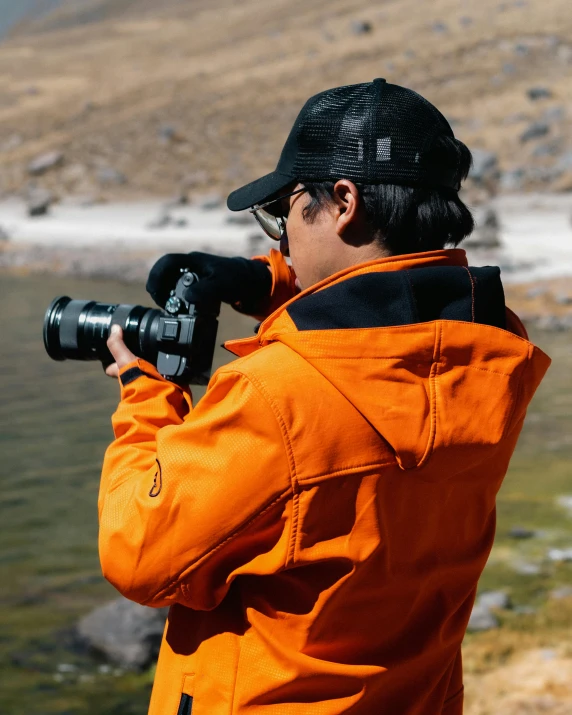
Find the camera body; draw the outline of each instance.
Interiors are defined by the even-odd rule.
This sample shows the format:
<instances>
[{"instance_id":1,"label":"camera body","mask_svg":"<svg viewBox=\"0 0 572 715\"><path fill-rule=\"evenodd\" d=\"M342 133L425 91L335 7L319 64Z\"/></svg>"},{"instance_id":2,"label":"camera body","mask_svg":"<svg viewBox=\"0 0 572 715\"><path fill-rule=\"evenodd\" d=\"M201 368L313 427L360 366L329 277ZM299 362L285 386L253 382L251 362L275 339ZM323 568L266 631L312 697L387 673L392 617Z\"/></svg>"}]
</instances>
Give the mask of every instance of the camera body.
<instances>
[{"instance_id":1,"label":"camera body","mask_svg":"<svg viewBox=\"0 0 572 715\"><path fill-rule=\"evenodd\" d=\"M187 288L200 279L193 273L182 268L181 274L163 310L123 304L114 305L82 300L74 300L64 295L53 300L45 315L43 335L47 353L53 360L100 360L104 366L111 364L114 360L106 345L112 325L117 324L122 327L125 344L134 354L156 365L158 371L166 378L182 384L206 385L210 379L218 326L218 316L220 312L220 301L192 304L186 298Z\"/></svg>"}]
</instances>

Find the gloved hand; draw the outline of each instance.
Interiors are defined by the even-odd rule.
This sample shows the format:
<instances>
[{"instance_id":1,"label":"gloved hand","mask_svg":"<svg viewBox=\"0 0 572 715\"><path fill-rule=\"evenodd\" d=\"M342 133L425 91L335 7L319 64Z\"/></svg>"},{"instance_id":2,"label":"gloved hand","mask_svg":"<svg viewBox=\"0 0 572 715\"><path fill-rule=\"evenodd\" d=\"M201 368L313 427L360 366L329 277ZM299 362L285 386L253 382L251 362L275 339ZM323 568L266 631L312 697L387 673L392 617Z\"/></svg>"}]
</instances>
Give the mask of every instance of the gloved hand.
<instances>
[{"instance_id":1,"label":"gloved hand","mask_svg":"<svg viewBox=\"0 0 572 715\"><path fill-rule=\"evenodd\" d=\"M199 281L189 286L184 298L192 303L218 301L229 303L243 312L255 315L263 301L270 296L272 288L272 276L266 264L260 261L246 259L241 257L230 258L199 252L192 252L188 254L168 254L159 259L151 269L145 288L159 306L164 307L181 274L181 269L188 269L199 277Z\"/></svg>"}]
</instances>

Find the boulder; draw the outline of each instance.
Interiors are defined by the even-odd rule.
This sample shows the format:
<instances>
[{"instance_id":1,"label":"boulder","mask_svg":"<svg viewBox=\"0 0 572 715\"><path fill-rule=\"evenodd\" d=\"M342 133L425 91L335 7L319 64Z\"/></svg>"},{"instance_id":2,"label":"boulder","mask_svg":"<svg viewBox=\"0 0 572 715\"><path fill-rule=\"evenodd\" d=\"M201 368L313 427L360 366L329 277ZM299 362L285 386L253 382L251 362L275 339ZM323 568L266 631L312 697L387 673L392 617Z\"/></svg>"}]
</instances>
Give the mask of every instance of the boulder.
<instances>
[{"instance_id":1,"label":"boulder","mask_svg":"<svg viewBox=\"0 0 572 715\"><path fill-rule=\"evenodd\" d=\"M48 214L50 207L54 200L53 194L46 189L38 188L34 188L29 190L27 198L27 212L30 217L38 217Z\"/></svg>"},{"instance_id":2,"label":"boulder","mask_svg":"<svg viewBox=\"0 0 572 715\"><path fill-rule=\"evenodd\" d=\"M472 234L465 240L464 245L470 248L494 248L500 246L500 225L497 213L492 207L485 205L474 210L475 228Z\"/></svg>"},{"instance_id":3,"label":"boulder","mask_svg":"<svg viewBox=\"0 0 572 715\"><path fill-rule=\"evenodd\" d=\"M477 632L491 630L499 627L499 623L496 617L487 606L479 603L476 603L473 608L471 614L467 628L467 631L472 632Z\"/></svg>"},{"instance_id":4,"label":"boulder","mask_svg":"<svg viewBox=\"0 0 572 715\"><path fill-rule=\"evenodd\" d=\"M516 573L527 576L533 576L541 574L541 569L539 565L534 563L523 561L519 561L512 564L512 567Z\"/></svg>"},{"instance_id":5,"label":"boulder","mask_svg":"<svg viewBox=\"0 0 572 715\"><path fill-rule=\"evenodd\" d=\"M213 193L202 196L199 200L198 203L199 208L203 210L212 210L221 207L223 203L223 199L221 195L216 193Z\"/></svg>"},{"instance_id":6,"label":"boulder","mask_svg":"<svg viewBox=\"0 0 572 715\"><path fill-rule=\"evenodd\" d=\"M439 34L443 34L447 32L448 32L448 27L445 23L440 21L437 21L433 23L431 28L434 33Z\"/></svg>"},{"instance_id":7,"label":"boulder","mask_svg":"<svg viewBox=\"0 0 572 715\"><path fill-rule=\"evenodd\" d=\"M500 177L500 186L502 190L511 192L512 191L520 191L524 186L526 179L526 172L524 168L516 168L502 173Z\"/></svg>"},{"instance_id":8,"label":"boulder","mask_svg":"<svg viewBox=\"0 0 572 715\"><path fill-rule=\"evenodd\" d=\"M157 216L157 217L146 224L146 228L154 230L165 228L172 223L172 218L168 212L163 212Z\"/></svg>"},{"instance_id":9,"label":"boulder","mask_svg":"<svg viewBox=\"0 0 572 715\"><path fill-rule=\"evenodd\" d=\"M563 121L566 117L566 107L558 105L546 109L542 115L542 119L548 123L559 122Z\"/></svg>"},{"instance_id":10,"label":"boulder","mask_svg":"<svg viewBox=\"0 0 572 715\"><path fill-rule=\"evenodd\" d=\"M532 87L527 90L527 94L528 98L532 101L536 101L542 99L548 99L552 97L552 92L549 88L541 86L536 87Z\"/></svg>"},{"instance_id":11,"label":"boulder","mask_svg":"<svg viewBox=\"0 0 572 715\"><path fill-rule=\"evenodd\" d=\"M564 562L572 562L572 548L564 549L553 548L548 550L547 556L549 560L557 563Z\"/></svg>"},{"instance_id":12,"label":"boulder","mask_svg":"<svg viewBox=\"0 0 572 715\"><path fill-rule=\"evenodd\" d=\"M158 135L159 141L162 145L167 145L173 143L179 143L185 141L184 137L180 134L175 126L168 124L164 124L159 127L158 131Z\"/></svg>"},{"instance_id":13,"label":"boulder","mask_svg":"<svg viewBox=\"0 0 572 715\"><path fill-rule=\"evenodd\" d=\"M353 34L357 35L361 35L371 33L373 29L373 25L368 21L356 20L351 23L351 29Z\"/></svg>"},{"instance_id":14,"label":"boulder","mask_svg":"<svg viewBox=\"0 0 572 715\"><path fill-rule=\"evenodd\" d=\"M556 168L557 168L563 171L572 171L572 151L565 151L559 158L556 164Z\"/></svg>"},{"instance_id":15,"label":"boulder","mask_svg":"<svg viewBox=\"0 0 572 715\"><path fill-rule=\"evenodd\" d=\"M510 530L508 535L514 539L528 539L533 537L537 534L534 530L523 527L517 526L513 526ZM542 293L535 293L533 297L544 294L546 290L541 288ZM527 293L527 298L531 292L532 294L532 289Z\"/></svg>"},{"instance_id":16,"label":"boulder","mask_svg":"<svg viewBox=\"0 0 572 715\"><path fill-rule=\"evenodd\" d=\"M572 495L559 495L556 500L557 505L567 511L569 516L572 516Z\"/></svg>"},{"instance_id":17,"label":"boulder","mask_svg":"<svg viewBox=\"0 0 572 715\"><path fill-rule=\"evenodd\" d=\"M96 609L81 619L77 626L78 636L88 647L101 654L108 660L122 668L129 670L143 670L149 666L158 654L168 609L154 609L139 605L124 598L119 598Z\"/></svg>"},{"instance_id":18,"label":"boulder","mask_svg":"<svg viewBox=\"0 0 572 715\"><path fill-rule=\"evenodd\" d=\"M123 173L111 167L105 166L99 168L96 175L99 183L104 186L115 185L122 185L127 183L127 178Z\"/></svg>"},{"instance_id":19,"label":"boulder","mask_svg":"<svg viewBox=\"0 0 572 715\"><path fill-rule=\"evenodd\" d=\"M572 598L572 586L561 586L551 591L549 595L551 599L558 600L566 599L568 598Z\"/></svg>"},{"instance_id":20,"label":"boulder","mask_svg":"<svg viewBox=\"0 0 572 715\"><path fill-rule=\"evenodd\" d=\"M505 592L499 591L489 591L481 593L477 600L478 604L489 609L497 609L506 610L512 608L512 603L510 597Z\"/></svg>"},{"instance_id":21,"label":"boulder","mask_svg":"<svg viewBox=\"0 0 572 715\"><path fill-rule=\"evenodd\" d=\"M496 180L499 174L498 165L498 157L496 153L478 148L472 151L473 159L469 177L478 183L484 183L490 180Z\"/></svg>"},{"instance_id":22,"label":"boulder","mask_svg":"<svg viewBox=\"0 0 572 715\"><path fill-rule=\"evenodd\" d=\"M58 150L54 150L42 154L36 157L28 164L27 169L28 173L33 176L38 176L58 167L63 163L64 157L64 153Z\"/></svg>"},{"instance_id":23,"label":"boulder","mask_svg":"<svg viewBox=\"0 0 572 715\"><path fill-rule=\"evenodd\" d=\"M539 138L545 136L550 132L550 128L548 124L544 122L534 122L521 134L520 139L521 143L525 143L531 140Z\"/></svg>"}]
</instances>

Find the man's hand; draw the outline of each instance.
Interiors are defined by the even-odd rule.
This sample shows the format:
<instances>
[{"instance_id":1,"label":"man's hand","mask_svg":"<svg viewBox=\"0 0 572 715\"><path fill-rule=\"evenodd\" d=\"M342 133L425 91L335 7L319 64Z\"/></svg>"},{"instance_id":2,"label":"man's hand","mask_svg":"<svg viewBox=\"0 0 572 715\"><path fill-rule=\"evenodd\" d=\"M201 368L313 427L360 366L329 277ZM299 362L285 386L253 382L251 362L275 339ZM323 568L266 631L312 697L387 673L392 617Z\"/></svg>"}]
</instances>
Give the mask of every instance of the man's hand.
<instances>
[{"instance_id":1,"label":"man's hand","mask_svg":"<svg viewBox=\"0 0 572 715\"><path fill-rule=\"evenodd\" d=\"M131 362L137 360L137 356L128 349L123 340L123 333L122 328L118 325L112 325L111 332L107 342L107 346L116 362L107 367L105 372L108 376L118 378L120 369Z\"/></svg>"},{"instance_id":2,"label":"man's hand","mask_svg":"<svg viewBox=\"0 0 572 715\"><path fill-rule=\"evenodd\" d=\"M185 292L185 300L194 303L220 301L228 303L247 313L256 313L258 309L270 295L272 287L272 275L265 263L240 257L229 258L198 252L192 252L188 254L168 254L159 259L151 269L147 282L146 289L158 305L164 306L181 273L181 269L188 269L197 275L199 280L191 285Z\"/></svg>"}]
</instances>

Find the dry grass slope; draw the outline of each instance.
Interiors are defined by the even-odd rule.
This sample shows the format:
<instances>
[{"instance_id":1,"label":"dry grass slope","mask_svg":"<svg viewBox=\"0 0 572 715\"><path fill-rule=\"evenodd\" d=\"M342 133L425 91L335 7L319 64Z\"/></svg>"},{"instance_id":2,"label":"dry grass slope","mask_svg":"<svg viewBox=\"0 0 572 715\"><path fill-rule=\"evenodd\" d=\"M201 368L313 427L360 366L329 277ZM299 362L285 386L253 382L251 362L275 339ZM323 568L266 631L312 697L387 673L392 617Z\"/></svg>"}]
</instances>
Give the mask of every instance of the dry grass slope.
<instances>
[{"instance_id":1,"label":"dry grass slope","mask_svg":"<svg viewBox=\"0 0 572 715\"><path fill-rule=\"evenodd\" d=\"M472 147L486 147L499 152L505 170L533 161L537 165L549 164L572 147L571 124L564 118L572 113L572 17L568 0L483 0L477 4L462 0L437 0L429 4L413 0L389 0L373 3L362 0L200 0L164 3L159 11L147 0L112 2L85 0L80 18L71 11L77 1L0 46L0 188L19 191L26 182L25 164L41 150L63 148L67 166L41 179L61 192L96 190L99 167L108 165L126 174L127 184L112 189L128 194L172 194L185 178L202 190L214 187L224 191L273 169L281 146L299 108L309 95L332 86L369 80L377 76L415 88L436 103L455 124L456 133ZM529 123L553 107L563 107L564 114L553 122L547 138L557 156L532 157L538 142L520 143L519 136ZM526 95L527 89L538 84L550 86L554 97L532 103ZM351 24L357 20L370 22L372 31L356 35ZM161 142L157 132L166 124L175 129L175 137Z\"/></svg>"}]
</instances>

